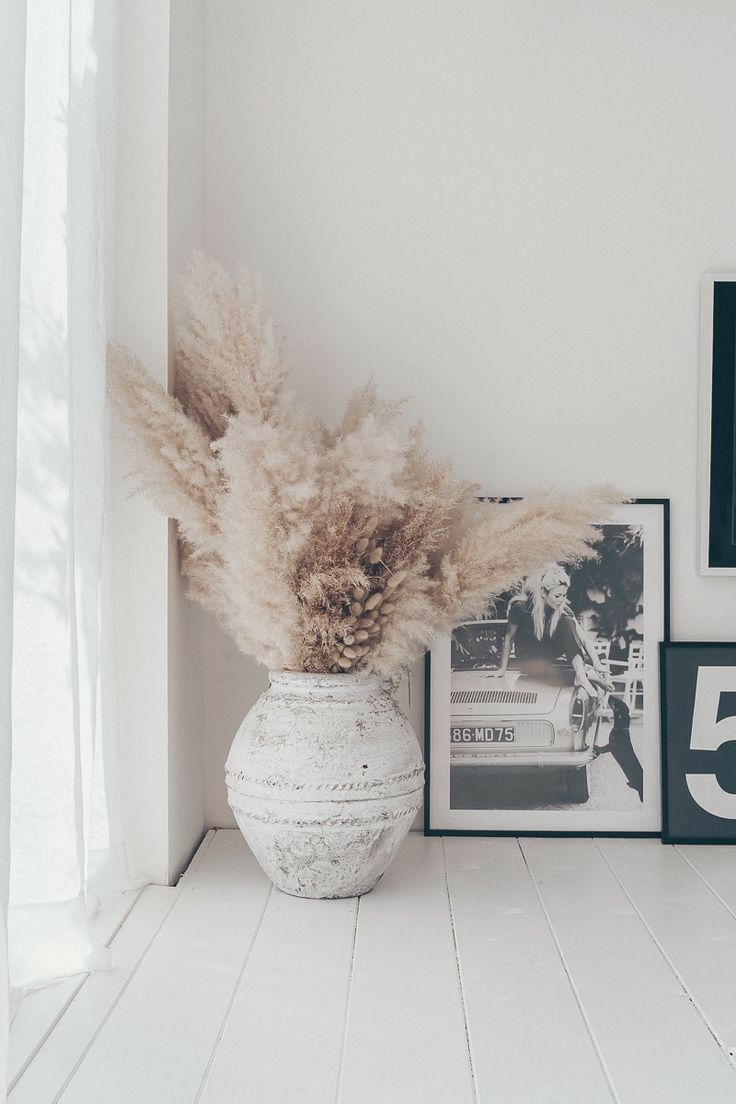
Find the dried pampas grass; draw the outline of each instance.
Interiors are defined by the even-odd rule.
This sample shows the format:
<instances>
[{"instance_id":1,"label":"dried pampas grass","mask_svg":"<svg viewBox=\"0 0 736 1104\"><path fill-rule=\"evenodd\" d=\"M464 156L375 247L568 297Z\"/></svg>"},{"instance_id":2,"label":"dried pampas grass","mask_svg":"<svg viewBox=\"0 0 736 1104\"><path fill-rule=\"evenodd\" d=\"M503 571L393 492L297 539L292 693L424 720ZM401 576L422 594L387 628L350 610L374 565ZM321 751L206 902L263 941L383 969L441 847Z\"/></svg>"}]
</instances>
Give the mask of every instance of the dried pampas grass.
<instances>
[{"instance_id":1,"label":"dried pampas grass","mask_svg":"<svg viewBox=\"0 0 736 1104\"><path fill-rule=\"evenodd\" d=\"M286 396L283 351L259 287L243 269L231 275L219 263L196 252L182 280L185 313L177 329L176 394L168 395L124 347L109 347L109 394L127 438L138 484L160 510L177 520L190 595L211 611L240 648L272 668L312 672L365 671L394 676L441 632L484 612L493 598L548 561L575 562L589 555L598 533L591 521L603 519L621 498L607 485L574 494L544 493L513 503L478 502L474 486L456 479L448 462L432 462L425 451L421 427L404 425L402 405L382 401L371 382L351 397L340 425L332 433Z\"/></svg>"}]
</instances>

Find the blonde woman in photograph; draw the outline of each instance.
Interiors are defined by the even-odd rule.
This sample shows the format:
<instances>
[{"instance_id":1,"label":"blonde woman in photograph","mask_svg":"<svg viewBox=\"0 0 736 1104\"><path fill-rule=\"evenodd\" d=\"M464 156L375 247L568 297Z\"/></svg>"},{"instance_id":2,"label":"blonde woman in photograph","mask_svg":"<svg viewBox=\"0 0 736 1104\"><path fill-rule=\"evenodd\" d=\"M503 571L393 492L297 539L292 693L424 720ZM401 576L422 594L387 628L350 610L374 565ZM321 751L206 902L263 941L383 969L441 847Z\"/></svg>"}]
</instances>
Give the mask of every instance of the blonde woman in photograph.
<instances>
[{"instance_id":1,"label":"blonde woman in photograph","mask_svg":"<svg viewBox=\"0 0 736 1104\"><path fill-rule=\"evenodd\" d=\"M571 579L559 564L550 564L537 574L528 576L520 593L510 599L508 607L508 621L499 669L494 673L500 677L506 674L513 644L516 659L523 671L542 677L549 672L549 665L564 657L572 665L575 675L575 683L594 699L599 692L585 667L590 665L598 678L605 682L605 674L591 642L579 625L569 605L567 597Z\"/></svg>"}]
</instances>

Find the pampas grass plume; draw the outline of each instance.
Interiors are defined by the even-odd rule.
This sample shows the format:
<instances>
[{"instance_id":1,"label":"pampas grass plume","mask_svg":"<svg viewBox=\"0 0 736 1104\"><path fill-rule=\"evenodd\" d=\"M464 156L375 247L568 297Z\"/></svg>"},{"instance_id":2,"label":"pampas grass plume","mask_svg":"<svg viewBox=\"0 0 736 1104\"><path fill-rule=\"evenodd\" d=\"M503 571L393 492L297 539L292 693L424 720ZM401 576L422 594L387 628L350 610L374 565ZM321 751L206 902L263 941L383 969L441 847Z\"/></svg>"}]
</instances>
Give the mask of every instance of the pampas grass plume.
<instances>
[{"instance_id":1,"label":"pampas grass plume","mask_svg":"<svg viewBox=\"0 0 736 1104\"><path fill-rule=\"evenodd\" d=\"M513 503L477 501L477 487L456 479L448 462L433 462L427 454L421 425L405 425L403 404L382 401L372 381L351 396L339 427L330 432L305 408L294 404L286 392L287 369L281 344L258 282L243 269L232 273L199 252L194 254L181 281L182 310L177 325L177 368L175 394L167 394L128 350L111 344L108 356L108 391L127 443L138 487L179 526L183 568L191 597L211 611L241 650L274 669L326 672L365 671L394 677L441 632L484 613L493 599L548 561L573 563L590 556L599 532L592 522L603 520L622 499L610 485L573 493L542 492Z\"/></svg>"}]
</instances>

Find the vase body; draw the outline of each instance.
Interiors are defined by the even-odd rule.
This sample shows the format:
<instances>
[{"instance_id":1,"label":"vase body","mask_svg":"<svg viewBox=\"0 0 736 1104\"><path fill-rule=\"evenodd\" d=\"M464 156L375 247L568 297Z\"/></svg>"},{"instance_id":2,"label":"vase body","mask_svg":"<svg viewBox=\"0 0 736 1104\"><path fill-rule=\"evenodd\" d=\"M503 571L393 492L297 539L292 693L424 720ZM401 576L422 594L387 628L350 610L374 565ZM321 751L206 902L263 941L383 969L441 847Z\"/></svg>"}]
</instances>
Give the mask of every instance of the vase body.
<instances>
[{"instance_id":1,"label":"vase body","mask_svg":"<svg viewBox=\"0 0 736 1104\"><path fill-rule=\"evenodd\" d=\"M239 728L226 763L228 801L240 829L265 873L278 888L292 895L316 898L348 897L368 892L388 867L421 804L424 769L420 749L409 722L399 710L389 684L379 678L348 674L326 675L280 672L269 674L270 686L254 705Z\"/></svg>"}]
</instances>

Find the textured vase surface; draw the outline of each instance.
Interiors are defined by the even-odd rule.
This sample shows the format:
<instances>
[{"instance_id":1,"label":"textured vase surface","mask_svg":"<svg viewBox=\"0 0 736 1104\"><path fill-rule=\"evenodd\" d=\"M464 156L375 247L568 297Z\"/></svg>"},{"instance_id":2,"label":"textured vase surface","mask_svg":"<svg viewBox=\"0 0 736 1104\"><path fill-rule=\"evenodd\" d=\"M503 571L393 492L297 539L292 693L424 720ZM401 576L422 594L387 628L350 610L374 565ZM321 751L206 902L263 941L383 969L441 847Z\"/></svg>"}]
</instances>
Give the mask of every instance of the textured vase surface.
<instances>
[{"instance_id":1,"label":"textured vase surface","mask_svg":"<svg viewBox=\"0 0 736 1104\"><path fill-rule=\"evenodd\" d=\"M244 719L235 738L226 765L227 799L245 838L265 873L278 888L293 895L315 898L349 897L370 891L388 867L421 805L424 769L420 749L411 726L398 707L389 684L379 678L348 674L326 675L280 672L269 674L270 685Z\"/></svg>"}]
</instances>

